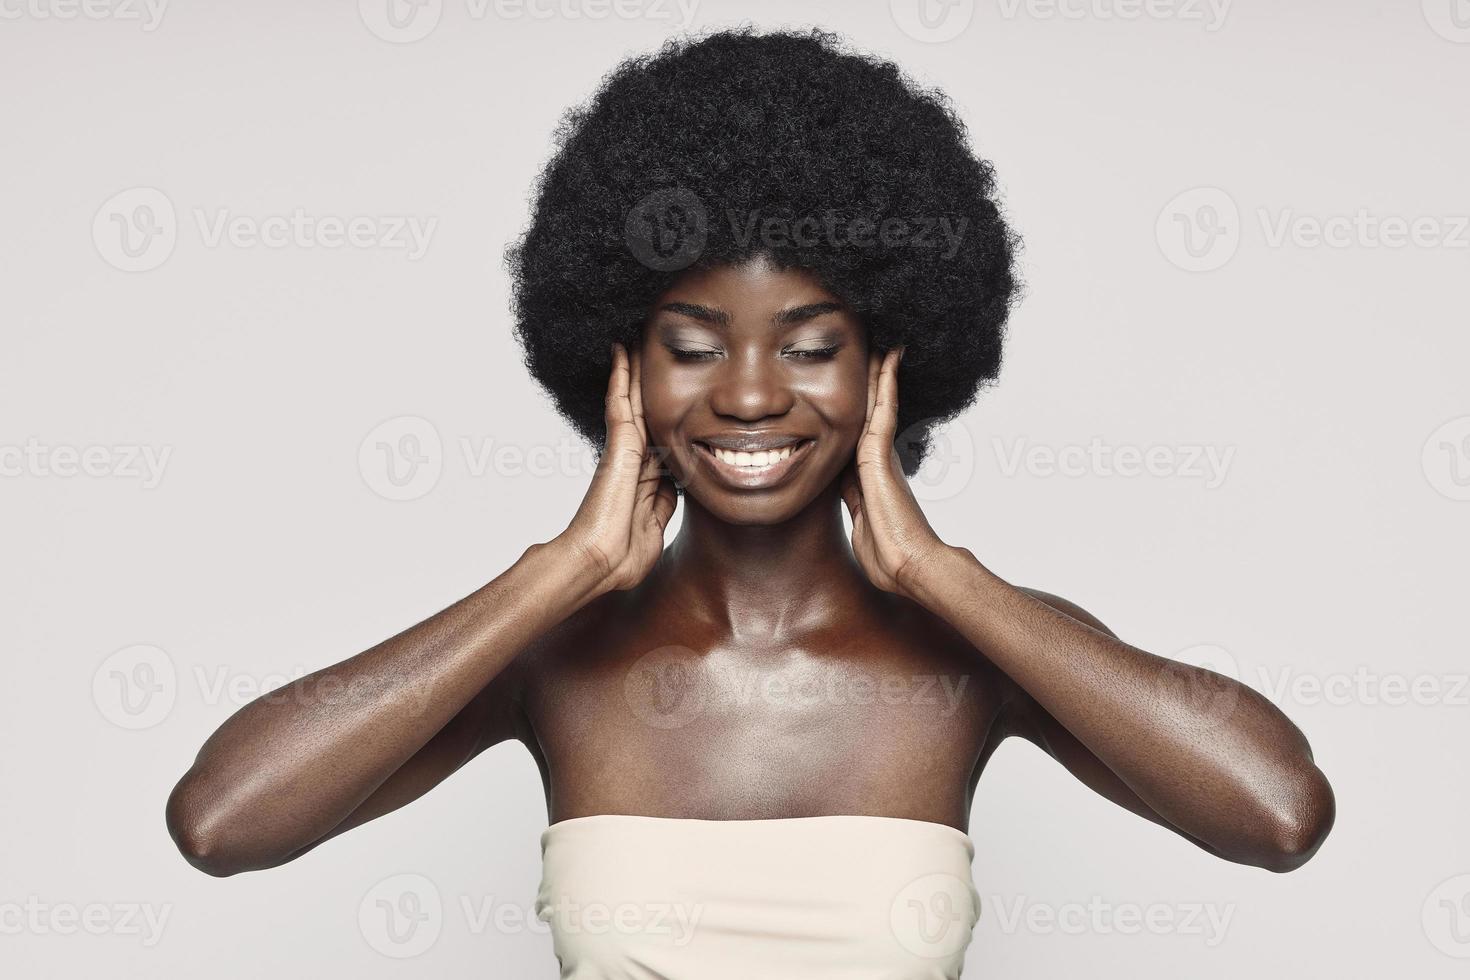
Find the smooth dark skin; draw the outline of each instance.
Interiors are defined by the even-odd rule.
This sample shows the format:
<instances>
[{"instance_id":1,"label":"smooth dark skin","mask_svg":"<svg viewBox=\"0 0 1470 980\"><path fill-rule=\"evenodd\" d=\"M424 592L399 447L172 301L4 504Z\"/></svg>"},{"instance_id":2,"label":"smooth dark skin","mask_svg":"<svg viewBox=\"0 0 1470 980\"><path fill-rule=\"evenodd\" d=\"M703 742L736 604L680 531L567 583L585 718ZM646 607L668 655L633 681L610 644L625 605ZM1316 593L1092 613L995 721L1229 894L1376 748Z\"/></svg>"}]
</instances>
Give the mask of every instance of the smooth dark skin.
<instances>
[{"instance_id":1,"label":"smooth dark skin","mask_svg":"<svg viewBox=\"0 0 1470 980\"><path fill-rule=\"evenodd\" d=\"M1227 860L1287 872L1313 855L1334 823L1334 797L1301 732L1258 692L1215 673L1166 660L1124 643L1091 614L1062 598L1005 583L964 548L943 543L928 525L902 475L893 445L899 351L871 352L859 319L808 275L751 263L683 276L656 302L635 350L615 349L607 400L608 444L584 500L564 533L529 548L513 566L474 594L385 642L244 706L212 735L167 802L168 829L194 866L218 877L287 863L326 840L416 799L489 746L519 738L541 766L551 821L604 813L731 820L851 813L907 817L968 830L971 798L987 759L1013 734L1038 744L1096 792ZM791 434L816 440L788 480L767 490L733 490L716 483L696 460L695 439L742 430ZM673 478L685 486L685 514L679 536L664 550L662 533L677 503ZM844 505L854 520L850 543L841 518Z\"/></svg>"}]
</instances>

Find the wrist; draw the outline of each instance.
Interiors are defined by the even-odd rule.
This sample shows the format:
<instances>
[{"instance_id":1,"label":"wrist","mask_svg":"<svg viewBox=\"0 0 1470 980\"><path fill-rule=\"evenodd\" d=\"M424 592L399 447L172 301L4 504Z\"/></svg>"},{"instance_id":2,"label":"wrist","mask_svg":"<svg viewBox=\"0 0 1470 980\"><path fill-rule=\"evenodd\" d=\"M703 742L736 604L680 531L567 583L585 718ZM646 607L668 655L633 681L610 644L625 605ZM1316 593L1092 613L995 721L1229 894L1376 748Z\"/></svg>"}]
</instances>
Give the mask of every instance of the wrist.
<instances>
[{"instance_id":1,"label":"wrist","mask_svg":"<svg viewBox=\"0 0 1470 980\"><path fill-rule=\"evenodd\" d=\"M607 592L605 574L575 542L559 535L547 541L534 544L526 549L517 564L534 569L554 586L557 595L571 602L575 609Z\"/></svg>"},{"instance_id":2,"label":"wrist","mask_svg":"<svg viewBox=\"0 0 1470 980\"><path fill-rule=\"evenodd\" d=\"M904 582L906 590L915 601L932 609L943 597L946 588L973 575L977 572L987 576L992 575L967 548L942 543L916 564L912 573Z\"/></svg>"}]
</instances>

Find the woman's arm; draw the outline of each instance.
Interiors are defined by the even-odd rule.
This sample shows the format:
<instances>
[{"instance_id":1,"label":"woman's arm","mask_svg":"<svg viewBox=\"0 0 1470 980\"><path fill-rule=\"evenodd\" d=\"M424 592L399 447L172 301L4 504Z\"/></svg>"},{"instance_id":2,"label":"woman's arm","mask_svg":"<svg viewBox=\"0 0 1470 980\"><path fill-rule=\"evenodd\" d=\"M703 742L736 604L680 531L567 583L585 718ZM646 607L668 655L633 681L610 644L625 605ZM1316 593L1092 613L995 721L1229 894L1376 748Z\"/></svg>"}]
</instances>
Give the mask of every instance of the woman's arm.
<instances>
[{"instance_id":1,"label":"woman's arm","mask_svg":"<svg viewBox=\"0 0 1470 980\"><path fill-rule=\"evenodd\" d=\"M170 833L188 861L217 877L274 866L296 858L327 838L387 812L423 794L483 749L515 733L506 667L523 647L596 596L603 576L571 547L556 540L531 546L507 571L470 596L377 646L264 695L237 711L208 739L168 800L166 818Z\"/></svg>"},{"instance_id":2,"label":"woman's arm","mask_svg":"<svg viewBox=\"0 0 1470 980\"><path fill-rule=\"evenodd\" d=\"M1016 730L1044 748L1083 781L1111 800L1171 827L1214 854L1233 861L1280 871L1292 870L1311 858L1333 825L1335 807L1331 787L1314 762L1307 740L1284 714L1254 689L1216 673L1163 658L1124 643L1086 612L1061 600L1013 587L984 567L966 548L951 548L920 564L908 581L914 599L958 629L1026 694Z\"/></svg>"},{"instance_id":3,"label":"woman's arm","mask_svg":"<svg viewBox=\"0 0 1470 980\"><path fill-rule=\"evenodd\" d=\"M1230 860L1282 871L1297 867L1313 854L1334 824L1334 797L1301 732L1269 701L1251 688L1216 673L1159 657L1125 643L1081 609L1054 597L1042 598L1011 586L982 565L967 549L949 547L932 531L902 473L895 447L899 350L870 355L867 419L851 466L842 476L842 496L853 518L853 553L874 585L918 602L948 622L1016 683L1025 698L1012 729L1033 739L1095 790L1140 814L1171 827L1210 852Z\"/></svg>"},{"instance_id":4,"label":"woman's arm","mask_svg":"<svg viewBox=\"0 0 1470 980\"><path fill-rule=\"evenodd\" d=\"M514 672L506 670L524 647L601 594L634 587L661 556L664 530L676 506L676 486L649 448L639 389L640 360L619 345L614 347L605 405L607 440L588 490L568 528L547 544L532 545L511 568L479 590L423 622L354 657L300 679L241 708L209 738L167 802L166 821L176 844L194 866L218 876L274 866L296 858L326 839L394 809L425 793L484 748L514 732Z\"/></svg>"}]
</instances>

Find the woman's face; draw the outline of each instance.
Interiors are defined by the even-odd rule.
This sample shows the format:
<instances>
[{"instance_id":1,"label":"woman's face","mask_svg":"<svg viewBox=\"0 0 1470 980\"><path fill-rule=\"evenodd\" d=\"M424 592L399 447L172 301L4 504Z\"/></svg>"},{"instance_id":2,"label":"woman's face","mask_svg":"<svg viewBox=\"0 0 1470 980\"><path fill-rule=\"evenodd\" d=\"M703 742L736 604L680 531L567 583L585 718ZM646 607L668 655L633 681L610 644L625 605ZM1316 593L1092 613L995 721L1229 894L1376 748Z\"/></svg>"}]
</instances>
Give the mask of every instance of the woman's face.
<instances>
[{"instance_id":1,"label":"woman's face","mask_svg":"<svg viewBox=\"0 0 1470 980\"><path fill-rule=\"evenodd\" d=\"M866 333L855 314L808 273L780 270L759 258L741 265L687 273L653 303L640 347L642 400L651 445L668 448L667 466L692 497L714 515L732 524L775 524L791 518L829 486L852 457L866 417L868 348Z\"/></svg>"}]
</instances>

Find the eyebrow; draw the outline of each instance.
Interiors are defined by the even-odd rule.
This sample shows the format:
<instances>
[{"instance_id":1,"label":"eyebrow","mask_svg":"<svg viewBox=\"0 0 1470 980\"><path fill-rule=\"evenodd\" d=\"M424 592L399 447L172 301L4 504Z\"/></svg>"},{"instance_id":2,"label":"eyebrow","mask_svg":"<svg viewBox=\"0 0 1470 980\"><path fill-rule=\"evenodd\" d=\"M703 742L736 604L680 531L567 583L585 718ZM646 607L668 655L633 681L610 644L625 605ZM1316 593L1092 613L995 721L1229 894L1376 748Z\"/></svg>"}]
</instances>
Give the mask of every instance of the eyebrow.
<instances>
[{"instance_id":1,"label":"eyebrow","mask_svg":"<svg viewBox=\"0 0 1470 980\"><path fill-rule=\"evenodd\" d=\"M787 326L805 321L829 313L841 311L846 308L840 303L827 301L802 305L781 310L770 319L774 326ZM704 322L725 326L730 326L730 315L722 310L701 305L675 301L660 306L658 310L676 313Z\"/></svg>"}]
</instances>

